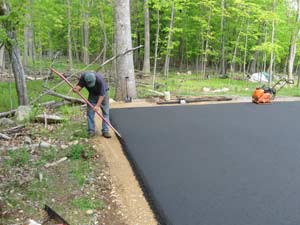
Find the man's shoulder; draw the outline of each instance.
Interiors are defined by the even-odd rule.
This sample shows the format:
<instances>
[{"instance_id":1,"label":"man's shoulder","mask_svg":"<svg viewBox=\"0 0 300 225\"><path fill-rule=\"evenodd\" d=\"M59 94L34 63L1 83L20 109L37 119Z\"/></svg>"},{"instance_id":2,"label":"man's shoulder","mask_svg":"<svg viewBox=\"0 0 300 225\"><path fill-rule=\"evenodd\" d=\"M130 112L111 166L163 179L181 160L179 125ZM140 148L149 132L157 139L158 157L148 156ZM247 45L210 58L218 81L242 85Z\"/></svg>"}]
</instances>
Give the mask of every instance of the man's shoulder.
<instances>
[{"instance_id":1,"label":"man's shoulder","mask_svg":"<svg viewBox=\"0 0 300 225\"><path fill-rule=\"evenodd\" d=\"M97 72L96 71L95 75L101 78L104 78L104 74Z\"/></svg>"}]
</instances>

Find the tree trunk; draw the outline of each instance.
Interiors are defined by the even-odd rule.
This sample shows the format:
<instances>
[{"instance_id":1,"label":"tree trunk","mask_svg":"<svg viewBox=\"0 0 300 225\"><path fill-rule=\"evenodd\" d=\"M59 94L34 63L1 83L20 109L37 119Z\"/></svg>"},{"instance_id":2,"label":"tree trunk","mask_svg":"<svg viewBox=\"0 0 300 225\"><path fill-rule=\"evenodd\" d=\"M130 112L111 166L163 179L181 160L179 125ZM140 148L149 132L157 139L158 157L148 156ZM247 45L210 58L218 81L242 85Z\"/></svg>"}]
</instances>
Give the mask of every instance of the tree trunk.
<instances>
[{"instance_id":1,"label":"tree trunk","mask_svg":"<svg viewBox=\"0 0 300 225\"><path fill-rule=\"evenodd\" d=\"M245 45L244 57L243 68L243 77L245 80L246 76L246 70L247 56L248 40L248 35L249 23L249 19L247 22L246 30Z\"/></svg>"},{"instance_id":2,"label":"tree trunk","mask_svg":"<svg viewBox=\"0 0 300 225\"><path fill-rule=\"evenodd\" d=\"M15 79L19 105L28 105L27 87L26 86L25 75L23 65L22 65L20 53L16 36L16 32L15 28L12 23L8 21L4 21L6 22L3 22L3 26L6 31L8 37L9 37L10 41L6 43L6 47L9 53L10 59L11 59L12 67ZM0 1L0 16L4 16L8 14L9 14L9 10L8 6L4 1Z\"/></svg>"},{"instance_id":3,"label":"tree trunk","mask_svg":"<svg viewBox=\"0 0 300 225\"><path fill-rule=\"evenodd\" d=\"M104 40L103 48L102 63L106 61L107 49L108 41L106 27L104 19L104 15L102 7L100 7L100 12L99 10L100 16L100 23L102 28Z\"/></svg>"},{"instance_id":4,"label":"tree trunk","mask_svg":"<svg viewBox=\"0 0 300 225\"><path fill-rule=\"evenodd\" d=\"M78 50L78 46L77 42L78 42L76 38L74 36L73 38L72 41L73 39L74 50L74 54L77 62L80 62L80 55L79 57L80 54Z\"/></svg>"},{"instance_id":5,"label":"tree trunk","mask_svg":"<svg viewBox=\"0 0 300 225\"><path fill-rule=\"evenodd\" d=\"M83 25L82 30L83 28L83 38L82 36L83 44L82 48L83 62L86 65L90 64L89 63L89 14L90 4L90 0L87 0L87 5L85 8L85 1L82 1L82 8L83 12L82 13Z\"/></svg>"},{"instance_id":6,"label":"tree trunk","mask_svg":"<svg viewBox=\"0 0 300 225\"><path fill-rule=\"evenodd\" d=\"M5 49L4 45L2 46L1 47L2 43L0 43L0 47L1 45L0 50L0 73L4 72L5 68Z\"/></svg>"},{"instance_id":7,"label":"tree trunk","mask_svg":"<svg viewBox=\"0 0 300 225\"><path fill-rule=\"evenodd\" d=\"M244 19L243 17L241 24L241 25L236 41L234 50L232 60L230 67L230 71L233 73L235 70L236 56L239 42L240 36L240 35L242 31L244 20Z\"/></svg>"},{"instance_id":8,"label":"tree trunk","mask_svg":"<svg viewBox=\"0 0 300 225\"><path fill-rule=\"evenodd\" d=\"M138 0L131 0L130 3L132 5L133 11L133 23L132 25L133 29L132 29L135 36L133 40L133 46L139 46L140 44L140 34L139 27L140 21L139 12L140 10L138 6L140 1ZM135 53L134 54L134 64L136 67L136 69L140 70L140 50L139 50Z\"/></svg>"},{"instance_id":9,"label":"tree trunk","mask_svg":"<svg viewBox=\"0 0 300 225\"><path fill-rule=\"evenodd\" d=\"M149 11L148 0L144 0L144 40L144 55L143 72L146 74L150 74L150 26Z\"/></svg>"},{"instance_id":10,"label":"tree trunk","mask_svg":"<svg viewBox=\"0 0 300 225\"><path fill-rule=\"evenodd\" d=\"M272 23L272 29L271 42L272 46L270 59L269 74L270 74L269 85L270 87L272 84L273 72L274 56L274 50L273 48L275 36L275 19L273 16ZM276 1L277 0L273 0L272 12L275 13Z\"/></svg>"},{"instance_id":11,"label":"tree trunk","mask_svg":"<svg viewBox=\"0 0 300 225\"><path fill-rule=\"evenodd\" d=\"M204 53L203 68L203 73L204 77L206 77L206 73L207 61L207 55L209 47L209 43L210 29L210 24L212 13L212 8L210 8L210 11L208 19L208 26L206 34L205 49Z\"/></svg>"},{"instance_id":12,"label":"tree trunk","mask_svg":"<svg viewBox=\"0 0 300 225\"><path fill-rule=\"evenodd\" d=\"M158 51L159 33L160 33L160 12L158 8L157 13L157 24L156 31L155 48L154 64L153 73L153 77L152 86L154 90L155 86L154 88L155 83L155 79L157 67L157 63Z\"/></svg>"},{"instance_id":13,"label":"tree trunk","mask_svg":"<svg viewBox=\"0 0 300 225\"><path fill-rule=\"evenodd\" d=\"M23 64L26 68L28 65L28 57L29 41L29 24L28 26L29 20L28 18L29 16L27 12L25 16L24 34L24 49L23 60Z\"/></svg>"},{"instance_id":14,"label":"tree trunk","mask_svg":"<svg viewBox=\"0 0 300 225\"><path fill-rule=\"evenodd\" d=\"M67 2L67 13L68 29L67 35L68 51L68 56L69 66L69 70L72 70L73 65L72 52L72 47L71 30L71 1L73 0L66 0Z\"/></svg>"},{"instance_id":15,"label":"tree trunk","mask_svg":"<svg viewBox=\"0 0 300 225\"><path fill-rule=\"evenodd\" d=\"M175 13L175 5L173 0L172 5L172 7L170 23L168 38L167 47L167 51L165 59L164 70L164 76L167 77L168 77L169 70L170 56L172 40L173 28L174 19Z\"/></svg>"},{"instance_id":16,"label":"tree trunk","mask_svg":"<svg viewBox=\"0 0 300 225\"><path fill-rule=\"evenodd\" d=\"M116 49L117 55L122 53L127 50L132 48L131 24L130 21L130 4L129 0L117 0L115 4L115 15L116 33L115 31ZM133 53L131 52L129 53L117 58L117 73L116 96L116 100L123 100L127 94L129 98L130 97L136 97L136 87L134 74Z\"/></svg>"},{"instance_id":17,"label":"tree trunk","mask_svg":"<svg viewBox=\"0 0 300 225\"><path fill-rule=\"evenodd\" d=\"M25 17L24 36L24 46L23 63L25 67L28 65L28 61L29 57L30 59L34 64L35 58L35 53L34 34L33 14L33 10L32 10L34 6L33 0L29 0L27 11Z\"/></svg>"},{"instance_id":18,"label":"tree trunk","mask_svg":"<svg viewBox=\"0 0 300 225\"><path fill-rule=\"evenodd\" d=\"M267 66L267 54L265 50L263 53L263 71L266 72L267 68L266 70ZM265 28L264 43L268 42L267 41L268 31L268 28L265 24Z\"/></svg>"},{"instance_id":19,"label":"tree trunk","mask_svg":"<svg viewBox=\"0 0 300 225\"><path fill-rule=\"evenodd\" d=\"M14 44L8 46L9 53L12 64L12 68L16 84L17 93L18 95L18 99L19 105L28 105L27 87L26 86L25 74L21 59L20 53L16 38L16 31L9 31L8 35Z\"/></svg>"},{"instance_id":20,"label":"tree trunk","mask_svg":"<svg viewBox=\"0 0 300 225\"><path fill-rule=\"evenodd\" d=\"M225 17L224 19L225 4L225 0L221 0L221 7L222 11L221 22L221 75L225 75L226 74L225 57L225 44L224 29Z\"/></svg>"},{"instance_id":21,"label":"tree trunk","mask_svg":"<svg viewBox=\"0 0 300 225\"><path fill-rule=\"evenodd\" d=\"M289 55L288 68L288 79L293 79L293 70L295 57L296 53L296 49L297 41L299 35L299 31L300 13L300 0L297 0L297 8L296 23L294 27L294 29L292 35L290 49Z\"/></svg>"}]
</instances>

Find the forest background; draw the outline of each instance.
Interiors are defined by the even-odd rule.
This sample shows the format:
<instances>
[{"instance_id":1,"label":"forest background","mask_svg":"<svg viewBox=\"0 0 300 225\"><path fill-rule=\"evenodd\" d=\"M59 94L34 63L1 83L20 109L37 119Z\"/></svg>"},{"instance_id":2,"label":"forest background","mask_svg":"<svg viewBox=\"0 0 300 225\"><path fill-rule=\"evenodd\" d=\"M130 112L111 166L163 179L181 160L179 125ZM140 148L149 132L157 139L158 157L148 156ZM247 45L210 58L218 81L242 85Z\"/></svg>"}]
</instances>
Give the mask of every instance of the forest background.
<instances>
[{"instance_id":1,"label":"forest background","mask_svg":"<svg viewBox=\"0 0 300 225\"><path fill-rule=\"evenodd\" d=\"M237 80L247 81L248 76L257 72L269 72L271 86L273 79L285 76L291 79L297 79L300 60L300 51L296 51L299 43L300 4L298 0L216 0L181 0L167 1L147 0L143 1L133 0L130 3L130 11L124 10L123 18L129 17L131 44L124 47L128 49L143 45L143 47L132 51L135 74L149 75L148 85L153 89L161 87L160 91L173 91L178 90L178 82L189 80L195 81L184 86L180 94L199 95L205 86L222 87L229 84L234 86L231 90L243 95L239 90L244 88L244 82L236 83L243 88L236 88L234 81L218 81L214 79L208 84L206 80L210 78L233 78ZM56 60L56 67L66 73L75 73L89 65L89 69L95 69L110 58L118 54L117 38L123 38L118 31L118 5L122 7L125 1L87 0L29 0L25 1L11 0L5 3L10 6L10 13L1 17L0 38L1 47L0 54L0 73L10 68L9 51L5 51L5 45L11 41L5 24L10 23L14 28L25 74L43 75L51 63L53 56L59 52L59 56ZM101 68L101 72L105 73L111 85L117 88L120 76L117 70L118 62L115 60ZM136 84L133 77L128 94L136 97ZM113 92L114 97L120 100L126 95L124 87L120 94ZM247 83L246 88L247 96L252 90L252 85ZM138 90L138 95L142 97L148 95ZM298 91L293 90L292 95L298 95Z\"/></svg>"}]
</instances>

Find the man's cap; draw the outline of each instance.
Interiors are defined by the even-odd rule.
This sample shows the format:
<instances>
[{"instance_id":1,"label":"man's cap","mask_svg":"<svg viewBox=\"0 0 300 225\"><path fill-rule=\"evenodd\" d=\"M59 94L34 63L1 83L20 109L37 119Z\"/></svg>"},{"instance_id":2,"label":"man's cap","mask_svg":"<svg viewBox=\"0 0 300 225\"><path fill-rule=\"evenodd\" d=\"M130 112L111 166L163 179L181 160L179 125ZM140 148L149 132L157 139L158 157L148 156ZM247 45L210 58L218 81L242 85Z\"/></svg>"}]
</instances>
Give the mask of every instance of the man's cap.
<instances>
[{"instance_id":1,"label":"man's cap","mask_svg":"<svg viewBox=\"0 0 300 225\"><path fill-rule=\"evenodd\" d=\"M95 73L91 72L88 72L84 73L84 79L86 83L87 87L94 87L96 82L96 78Z\"/></svg>"}]
</instances>

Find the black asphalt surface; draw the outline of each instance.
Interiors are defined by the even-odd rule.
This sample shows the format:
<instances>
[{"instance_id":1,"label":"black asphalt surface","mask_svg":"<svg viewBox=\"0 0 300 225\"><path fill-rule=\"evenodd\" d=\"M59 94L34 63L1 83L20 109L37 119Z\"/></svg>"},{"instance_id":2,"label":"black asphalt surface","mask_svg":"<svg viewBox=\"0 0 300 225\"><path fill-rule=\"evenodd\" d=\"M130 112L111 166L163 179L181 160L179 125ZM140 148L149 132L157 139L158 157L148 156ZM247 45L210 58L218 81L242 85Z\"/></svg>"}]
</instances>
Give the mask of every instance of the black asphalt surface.
<instances>
[{"instance_id":1,"label":"black asphalt surface","mask_svg":"<svg viewBox=\"0 0 300 225\"><path fill-rule=\"evenodd\" d=\"M111 116L112 122L122 135L125 142L125 150L137 173L145 185L145 190L150 197L159 215L166 224L183 225L300 225L300 102L291 103L276 103L269 105L256 105L251 103L192 106L190 105L165 107L122 109L111 109Z\"/></svg>"}]
</instances>

